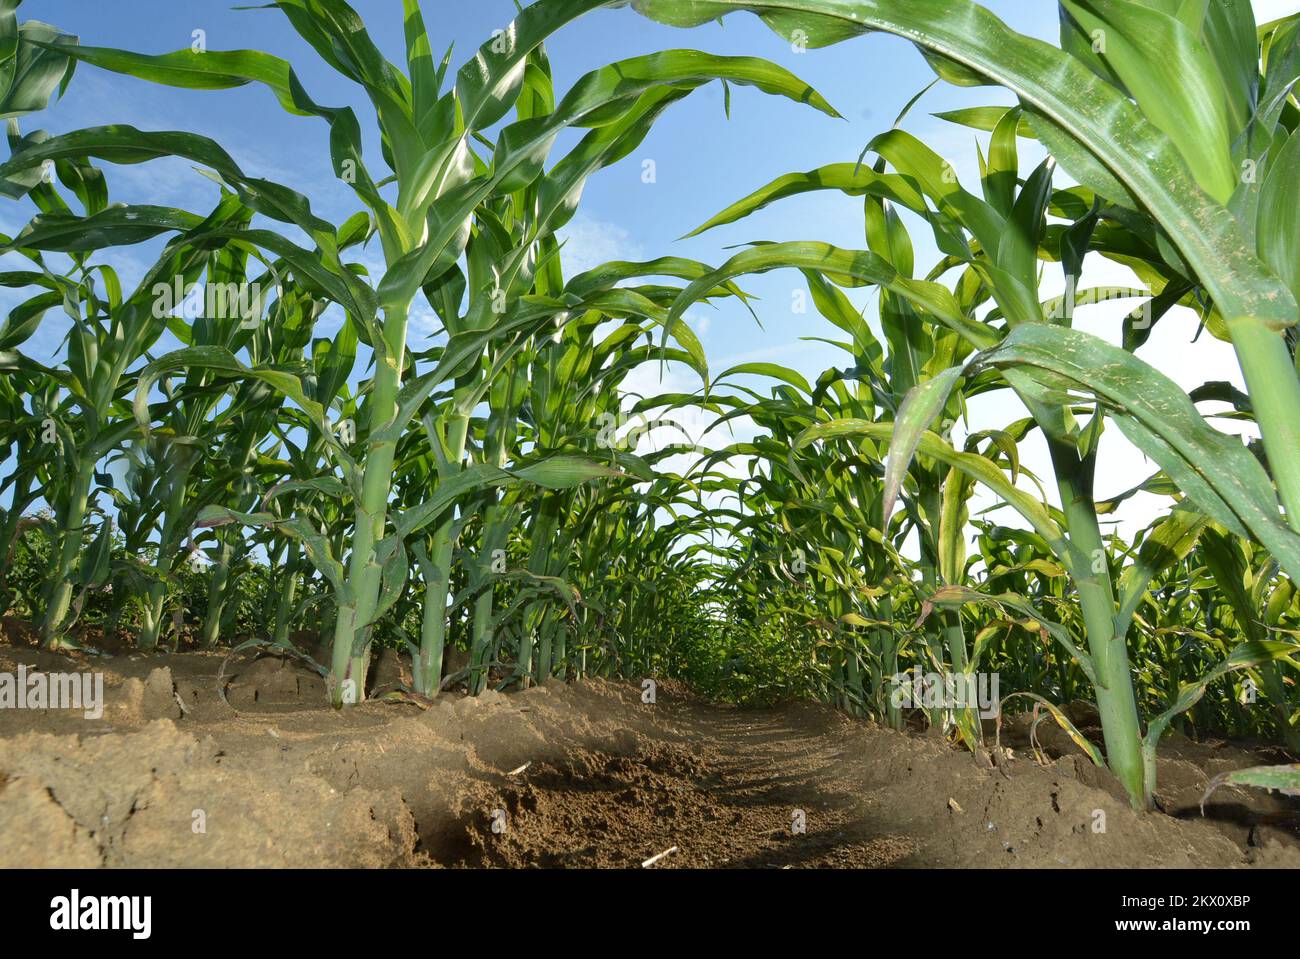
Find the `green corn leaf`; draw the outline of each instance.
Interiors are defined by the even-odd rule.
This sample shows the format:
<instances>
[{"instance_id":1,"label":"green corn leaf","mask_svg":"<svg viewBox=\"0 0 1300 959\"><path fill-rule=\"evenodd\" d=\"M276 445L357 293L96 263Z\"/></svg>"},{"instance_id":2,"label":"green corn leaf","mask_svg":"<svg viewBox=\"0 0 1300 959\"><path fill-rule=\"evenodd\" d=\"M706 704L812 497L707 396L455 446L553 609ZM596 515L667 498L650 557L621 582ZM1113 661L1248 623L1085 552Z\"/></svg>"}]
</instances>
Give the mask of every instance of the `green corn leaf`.
<instances>
[{"instance_id":1,"label":"green corn leaf","mask_svg":"<svg viewBox=\"0 0 1300 959\"><path fill-rule=\"evenodd\" d=\"M166 156L182 157L207 166L233 187L248 207L269 217L301 227L328 252L333 252L335 232L332 226L312 213L308 200L296 191L269 181L248 177L221 146L209 138L185 132L146 132L127 125L110 125L80 130L27 146L0 166L0 193L18 197L25 192L14 177L24 171L40 167L45 161L92 156L122 164L135 164Z\"/></svg>"},{"instance_id":2,"label":"green corn leaf","mask_svg":"<svg viewBox=\"0 0 1300 959\"><path fill-rule=\"evenodd\" d=\"M175 351L149 364L139 373L134 402L135 418L142 428L148 430L151 420L148 402L150 390L157 381L172 371L184 369L202 369L223 372L239 377L256 379L266 383L291 400L306 412L323 435L331 433L324 407L309 398L299 376L287 370L246 366L232 353L223 347L213 346L198 346Z\"/></svg>"},{"instance_id":3,"label":"green corn leaf","mask_svg":"<svg viewBox=\"0 0 1300 959\"><path fill-rule=\"evenodd\" d=\"M1209 685L1231 672L1283 660L1294 666L1300 665L1300 645L1276 640L1246 641L1235 647L1227 658L1199 679L1182 684L1172 705L1150 721L1143 740L1142 749L1146 771L1148 794L1155 789L1156 747L1163 734L1175 717L1192 708L1203 697Z\"/></svg>"},{"instance_id":4,"label":"green corn leaf","mask_svg":"<svg viewBox=\"0 0 1300 959\"><path fill-rule=\"evenodd\" d=\"M642 262L610 261L574 277L565 285L565 292L581 299L598 291L607 290L624 281L636 278L656 276L672 277L695 281L711 272L711 268L701 262L678 257L663 257L654 260ZM718 291L744 300L747 296L733 282L719 286Z\"/></svg>"},{"instance_id":5,"label":"green corn leaf","mask_svg":"<svg viewBox=\"0 0 1300 959\"><path fill-rule=\"evenodd\" d=\"M932 114L937 118L976 130L986 132L993 132L1008 114L1007 107L992 106L968 108ZM1017 118L1016 131L1017 136L1027 139L1035 139L1035 134L1027 117L1022 114Z\"/></svg>"},{"instance_id":6,"label":"green corn leaf","mask_svg":"<svg viewBox=\"0 0 1300 959\"><path fill-rule=\"evenodd\" d=\"M993 128L989 146L989 155L983 181L986 201L1005 219L1010 218L1014 205L1019 176L1018 141L1022 112L1018 107L1006 111Z\"/></svg>"},{"instance_id":7,"label":"green corn leaf","mask_svg":"<svg viewBox=\"0 0 1300 959\"><path fill-rule=\"evenodd\" d=\"M430 498L396 517L396 536L403 540L435 520L461 497L484 489L506 487L523 481L551 489L567 489L598 478L610 478L626 476L623 472L589 459L573 456L554 456L517 469L503 469L484 463L474 464L442 480Z\"/></svg>"},{"instance_id":8,"label":"green corn leaf","mask_svg":"<svg viewBox=\"0 0 1300 959\"><path fill-rule=\"evenodd\" d=\"M1210 780L1200 802L1203 813L1205 804L1214 792L1224 785L1242 785L1269 790L1276 790L1286 796L1300 796L1300 764L1284 764L1271 766L1259 766L1220 773Z\"/></svg>"},{"instance_id":9,"label":"green corn leaf","mask_svg":"<svg viewBox=\"0 0 1300 959\"><path fill-rule=\"evenodd\" d=\"M921 433L916 445L916 451L958 469L987 486L1028 521L1063 561L1071 555L1064 533L1047 508L1039 501L1013 485L995 463L978 454L959 452L933 433ZM796 451L817 440L862 437L887 442L892 439L894 423L881 423L852 419L840 419L811 426L798 435L793 443Z\"/></svg>"},{"instance_id":10,"label":"green corn leaf","mask_svg":"<svg viewBox=\"0 0 1300 959\"><path fill-rule=\"evenodd\" d=\"M807 242L761 244L735 255L721 267L693 282L682 291L670 310L669 329L691 304L722 283L741 275L791 267L819 271L833 282L852 287L874 284L897 294L979 345L990 345L996 336L981 324L965 315L949 291L938 284L906 278L882 258L870 252L844 250L825 243Z\"/></svg>"},{"instance_id":11,"label":"green corn leaf","mask_svg":"<svg viewBox=\"0 0 1300 959\"><path fill-rule=\"evenodd\" d=\"M1105 52L1100 57L1132 94L1148 119L1171 139L1203 189L1223 205L1236 189L1236 176L1231 157L1231 144L1245 122L1240 112L1235 118L1219 68L1194 31L1175 16L1125 0L1061 0L1061 4L1088 34L1104 37Z\"/></svg>"},{"instance_id":12,"label":"green corn leaf","mask_svg":"<svg viewBox=\"0 0 1300 959\"><path fill-rule=\"evenodd\" d=\"M1046 619L1027 601L1019 595L1010 593L991 595L959 585L948 585L939 589L923 601L920 616L915 624L918 628L932 613L936 607L959 607L969 604L984 604L1013 610L1026 618L1029 624L1054 639L1075 659L1094 686L1099 684L1093 661L1087 653L1083 652L1065 627Z\"/></svg>"},{"instance_id":13,"label":"green corn leaf","mask_svg":"<svg viewBox=\"0 0 1300 959\"><path fill-rule=\"evenodd\" d=\"M810 396L812 395L812 388L803 375L792 369L774 363L760 362L751 362L737 365L729 368L714 379L715 387L720 381L733 374L746 374L771 377L788 383Z\"/></svg>"},{"instance_id":14,"label":"green corn leaf","mask_svg":"<svg viewBox=\"0 0 1300 959\"><path fill-rule=\"evenodd\" d=\"M850 196L876 195L889 199L915 211L923 210L925 206L924 196L908 179L898 174L882 174L860 164L837 163L800 173L784 174L721 211L684 236L691 237L718 226L738 221L781 199L806 193L824 190L835 190Z\"/></svg>"},{"instance_id":15,"label":"green corn leaf","mask_svg":"<svg viewBox=\"0 0 1300 959\"><path fill-rule=\"evenodd\" d=\"M1106 768L1104 756L1098 747L1086 738L1082 734L1061 709L1042 697L1028 692L1016 692L1002 699L1004 703L1013 698L1020 697L1031 699L1047 711L1071 740L1083 750L1097 767Z\"/></svg>"},{"instance_id":16,"label":"green corn leaf","mask_svg":"<svg viewBox=\"0 0 1300 959\"><path fill-rule=\"evenodd\" d=\"M90 216L81 217L70 214L42 214L34 218L12 241L11 248L25 248L58 252L92 252L108 246L128 245L145 241L165 232L190 230L202 224L203 218L175 208L148 206L123 206L109 208Z\"/></svg>"},{"instance_id":17,"label":"green corn leaf","mask_svg":"<svg viewBox=\"0 0 1300 959\"><path fill-rule=\"evenodd\" d=\"M1253 599L1246 586L1248 561L1239 542L1219 528L1211 527L1204 532L1202 554L1205 564L1228 607L1232 610L1238 630L1251 640L1263 640L1265 635L1260 613L1260 604Z\"/></svg>"},{"instance_id":18,"label":"green corn leaf","mask_svg":"<svg viewBox=\"0 0 1300 959\"><path fill-rule=\"evenodd\" d=\"M958 181L952 164L915 137L896 128L878 136L867 145L867 151L877 153L906 178L913 180L924 194L932 200L944 216L965 226L985 250L996 250L1006 231L1005 221L992 206L962 188Z\"/></svg>"},{"instance_id":19,"label":"green corn leaf","mask_svg":"<svg viewBox=\"0 0 1300 959\"><path fill-rule=\"evenodd\" d=\"M683 8L668 0L638 0L637 9L654 19L677 25L696 25L737 10L754 11L776 30L802 28L815 46L874 30L889 31L960 63L1018 95L1025 110L1037 112L1069 133L1129 194L1153 214L1209 289L1222 311L1237 347L1258 360L1258 369L1280 370L1276 332L1297 322L1296 298L1272 276L1263 270L1235 220L1197 180L1173 140L1145 117L1124 91L1109 84L1069 53L1012 31L992 13L970 0L710 0ZM1300 447L1300 427L1285 422L1283 408L1300 408L1300 382L1276 383L1278 418L1264 430L1280 450ZM1214 190L1223 191L1223 161L1210 157L1197 160ZM1293 496L1300 496L1300 484L1287 480Z\"/></svg>"},{"instance_id":20,"label":"green corn leaf","mask_svg":"<svg viewBox=\"0 0 1300 959\"><path fill-rule=\"evenodd\" d=\"M1292 132L1270 163L1260 194L1256 232L1260 255L1300 301L1300 217L1297 213L1300 208L1300 128Z\"/></svg>"},{"instance_id":21,"label":"green corn leaf","mask_svg":"<svg viewBox=\"0 0 1300 959\"><path fill-rule=\"evenodd\" d=\"M253 83L263 84L271 90L285 110L300 115L308 114L295 105L290 89L291 66L287 61L261 51L249 50L222 51L216 50L195 51L188 48L160 55L147 55L117 49L80 45L65 51L66 55L100 68L151 82L185 89L206 90L229 89Z\"/></svg>"},{"instance_id":22,"label":"green corn leaf","mask_svg":"<svg viewBox=\"0 0 1300 959\"><path fill-rule=\"evenodd\" d=\"M68 55L76 48L77 38L63 33L55 27L38 21L28 21L18 26L13 9L6 9L0 16L0 118L15 118L44 109L57 88L65 87L71 78L75 62Z\"/></svg>"},{"instance_id":23,"label":"green corn leaf","mask_svg":"<svg viewBox=\"0 0 1300 959\"><path fill-rule=\"evenodd\" d=\"M931 379L911 389L904 398L893 425L885 466L882 527L887 526L902 487L903 478L909 469L921 438L943 411L954 388L962 376L962 367L953 367L942 372Z\"/></svg>"},{"instance_id":24,"label":"green corn leaf","mask_svg":"<svg viewBox=\"0 0 1300 959\"><path fill-rule=\"evenodd\" d=\"M198 510L193 525L197 527L213 528L233 524L247 526L272 528L293 537L301 543L309 559L334 590L339 602L345 602L347 595L343 566L333 557L328 540L301 517L283 519L268 513L246 513L216 505L207 505Z\"/></svg>"},{"instance_id":25,"label":"green corn leaf","mask_svg":"<svg viewBox=\"0 0 1300 959\"><path fill-rule=\"evenodd\" d=\"M1177 507L1144 539L1139 551L1137 561L1123 570L1117 586L1119 609L1116 615L1115 635L1126 636L1134 614L1151 581L1155 576L1185 557L1192 549L1209 523L1208 517L1186 507Z\"/></svg>"},{"instance_id":26,"label":"green corn leaf","mask_svg":"<svg viewBox=\"0 0 1300 959\"><path fill-rule=\"evenodd\" d=\"M1300 575L1300 536L1290 530L1280 515L1273 486L1260 463L1237 439L1218 432L1206 423L1187 396L1176 384L1137 357L1092 335L1077 330L1028 323L1013 330L1003 343L982 355L973 368L990 365L1026 376L1043 387L1065 394L1080 393L1094 397L1130 440L1155 460L1199 510L1241 536L1255 535L1292 575Z\"/></svg>"}]
</instances>

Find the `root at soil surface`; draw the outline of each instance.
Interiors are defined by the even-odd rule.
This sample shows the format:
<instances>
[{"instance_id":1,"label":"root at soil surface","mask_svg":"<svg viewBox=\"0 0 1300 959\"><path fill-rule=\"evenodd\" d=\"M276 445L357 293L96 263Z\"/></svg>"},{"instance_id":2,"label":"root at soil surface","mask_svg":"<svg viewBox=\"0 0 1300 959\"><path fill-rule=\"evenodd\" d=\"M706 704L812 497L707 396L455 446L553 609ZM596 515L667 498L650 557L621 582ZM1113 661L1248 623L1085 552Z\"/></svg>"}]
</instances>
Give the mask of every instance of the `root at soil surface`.
<instances>
[{"instance_id":1,"label":"root at soil surface","mask_svg":"<svg viewBox=\"0 0 1300 959\"><path fill-rule=\"evenodd\" d=\"M0 646L0 669L103 670L107 703L100 720L66 710L0 710L0 866L447 866L635 867L657 856L650 868L713 867L1300 866L1300 801L1231 787L1215 793L1202 818L1197 803L1207 781L1221 770L1279 760L1236 747L1175 740L1162 745L1159 799L1165 812L1135 816L1111 776L1092 766L1068 740L1038 731L1045 763L1033 760L1024 723L1009 720L1002 733L1010 756L994 768L936 739L881 729L809 703L753 712L705 703L671 682L659 682L655 704L644 704L634 684L594 681L471 698L445 693L431 709L374 701L340 713L327 708L319 678L291 660L251 655L232 660L223 676L224 701L215 687L222 653L84 659Z\"/></svg>"}]
</instances>

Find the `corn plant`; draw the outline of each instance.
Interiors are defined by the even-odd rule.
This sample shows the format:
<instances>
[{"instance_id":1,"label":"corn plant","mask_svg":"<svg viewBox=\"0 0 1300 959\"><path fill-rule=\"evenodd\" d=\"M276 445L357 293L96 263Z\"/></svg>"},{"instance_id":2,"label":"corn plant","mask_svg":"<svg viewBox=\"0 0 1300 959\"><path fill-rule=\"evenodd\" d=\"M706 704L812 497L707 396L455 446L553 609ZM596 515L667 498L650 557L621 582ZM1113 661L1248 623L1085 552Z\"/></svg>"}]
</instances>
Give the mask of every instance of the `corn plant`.
<instances>
[{"instance_id":1,"label":"corn plant","mask_svg":"<svg viewBox=\"0 0 1300 959\"><path fill-rule=\"evenodd\" d=\"M888 257L805 244L764 245L737 256L701 283L784 265L813 268L849 284L872 283L921 307L982 351L970 369L998 369L1026 404L1049 443L1064 512L1064 526L981 466L961 460L921 434L941 409L963 368L954 367L918 389L896 424L825 424L805 440L849 431L892 438L886 481L894 491L919 445L994 487L1025 516L1071 570L1088 627L1087 667L1096 687L1109 763L1137 807L1147 806L1154 781L1154 743L1168 719L1163 714L1141 735L1125 638L1129 620L1119 616L1092 494L1096 439L1107 415L1205 511L1241 535L1255 535L1293 575L1300 567L1300 473L1284 451L1295 448L1300 381L1284 334L1295 322L1295 297L1270 267L1286 244L1286 229L1247 244L1248 218L1234 212L1233 138L1251 123L1267 130L1266 159L1288 167L1280 109L1254 117L1261 62L1248 3L1233 3L1188 23L1151 5L1065 4L1062 50L1018 35L983 8L968 2L733 3L724 0L690 7L650 2L639 9L667 22L688 26L735 9L754 10L779 32L798 28L815 46L874 29L903 34L920 46L940 77L962 85L997 83L1017 93L1022 105L998 118L983 173L983 199L963 191L947 162L897 128L877 138L866 148L899 172L900 182L884 182L855 167L828 181L807 177L770 185L710 222L724 222L801 189L851 187L908 207L931 221L940 251L968 267L996 302L997 330L963 312L946 289L909 279ZM1207 427L1178 387L1128 353L1050 319L1037 297L1037 265L1052 196L1052 164L1046 162L1018 188L1016 149L1022 116L1092 193L1092 209L1061 237L1059 256L1070 284L1077 283L1103 203L1145 210L1163 260L1177 260L1207 291L1238 353L1277 485L1242 447ZM1295 176L1264 180L1265 201L1287 210ZM1111 53L1081 53L1080 19L1109 39ZM1098 405L1088 425L1080 425L1071 410L1070 391L1093 395ZM1188 71L1203 77L1215 108L1199 114L1202 88L1181 82ZM1179 58L1151 59L1152 42L1179 51ZM1252 647L1255 659L1288 654L1284 647ZM690 302L690 289L674 309L675 317ZM1220 59L1204 71L1211 49Z\"/></svg>"},{"instance_id":2,"label":"corn plant","mask_svg":"<svg viewBox=\"0 0 1300 959\"><path fill-rule=\"evenodd\" d=\"M55 555L42 623L42 639L48 647L69 643L66 628L94 485L111 490L114 482L96 468L137 432L126 394L134 384L133 371L166 329L166 320L156 314L154 284L160 275L194 276L203 260L182 244L162 255L134 290L124 291L116 272L109 265L92 261L91 254L105 242L96 225L114 218L100 170L76 159L63 159L54 165L59 181L75 194L84 211L76 215L50 182L38 182L25 192L42 212L4 248L27 257L36 269L8 275L8 283L29 285L44 290L12 310L8 322L6 367L31 371L53 383L57 390L41 394L32 412L39 425L37 446L51 459L41 494L53 507ZM47 369L18 350L51 308L60 308L71 321L65 369ZM204 218L172 210L173 224L182 231L200 224ZM65 272L54 272L43 254L66 254L72 263ZM233 214L237 208L227 204L212 215L218 220ZM14 137L10 144L20 152L25 141Z\"/></svg>"},{"instance_id":3,"label":"corn plant","mask_svg":"<svg viewBox=\"0 0 1300 959\"><path fill-rule=\"evenodd\" d=\"M277 527L300 538L335 590L337 610L332 670L335 702L356 696L364 681L374 622L399 594L407 561L402 541L438 516L444 503L426 503L387 532L388 505L397 442L428 396L473 367L489 345L579 313L578 303L553 300L527 302L539 246L571 216L583 182L591 173L627 153L664 108L706 81L721 79L830 108L791 74L765 61L674 51L636 58L589 73L552 108L538 49L548 33L601 4L591 0L545 0L522 11L510 30L486 42L457 75L453 88L442 92L450 55L436 62L417 2L404 0L407 71L385 60L354 11L340 0L285 0L274 4L327 64L363 88L374 109L391 177L377 182L362 158L360 125L352 110L322 107L308 96L288 62L261 52L183 51L156 57L98 48L77 47L76 59L156 82L191 88L218 89L252 83L267 85L290 113L319 116L330 124L333 168L364 204L384 254L386 272L373 288L339 259L338 232L314 214L306 198L278 184L248 176L218 144L197 135L101 126L32 144L4 165L3 176L14 177L60 157L91 155L129 163L172 154L205 165L235 191L249 210L298 227L317 245L309 251L267 230L213 228L207 239L268 250L345 309L375 355L375 373L359 415L368 425L364 449L351 451L330 440L343 478L328 481L338 496L350 495L355 516L346 566L321 549L314 533L290 519ZM293 399L325 433L325 411L306 398L299 378L283 370L245 366L225 348L192 347L157 362L141 377L137 408L158 378L171 369L204 367L259 379ZM456 492L505 483L498 450L482 470L461 470L460 429L474 402L493 386L490 377L462 385L444 414L446 470L441 475L448 502ZM465 316L443 315L452 341L435 369L412 378L406 342L410 305L421 290L438 305L457 307L456 292L470 299ZM531 189L538 198L523 226L488 261L471 256L468 283L454 266L475 236L486 237L492 201ZM544 158L561 128L589 123L599 126L545 176ZM520 119L501 130L488 160L476 155L475 143L516 104ZM567 460L567 468L545 472L563 487L601 473ZM133 210L136 220L166 231L164 218ZM205 521L249 522L249 516L205 513Z\"/></svg>"},{"instance_id":4,"label":"corn plant","mask_svg":"<svg viewBox=\"0 0 1300 959\"><path fill-rule=\"evenodd\" d=\"M979 755L989 744L975 708L896 703L897 677L996 670L1014 703L1045 711L1144 808L1155 791L1155 749L1164 731L1272 736L1300 746L1295 687L1300 559L1295 352L1298 17L1256 28L1245 2L1062 0L1060 47L1019 36L970 0L637 0L639 11L681 26L748 9L797 42L829 43L875 29L908 37L947 83L1007 86L1020 103L943 115L987 135L974 188L898 121L856 158L772 180L705 221L699 233L811 190L836 190L863 204L865 250L843 250L815 240L754 243L717 268L671 255L567 275L561 239L587 179L635 150L668 107L715 79L835 112L804 82L766 61L676 49L607 65L557 93L544 44L553 31L610 0L539 0L453 73L451 51L437 59L416 0L403 0L405 63L389 63L343 0L281 0L271 4L329 67L360 86L372 108L381 157L362 157L362 122L351 109L320 106L287 61L255 50L151 55L80 46L54 29L0 15L0 109L10 121L11 158L0 166L0 191L32 201L38 215L12 239L0 283L23 294L0 328L0 453L10 505L0 517L1 595L42 619L47 644L69 645L85 616L134 627L140 649L161 646L170 614L179 646L186 604L204 609L199 644L269 645L301 657L294 634L313 626L334 705L360 700L376 643L408 651L412 678L377 694L424 704L455 683L473 694L583 676L685 676L721 697L753 702L808 695L901 729L922 720ZM18 130L16 118L40 109L80 62L191 91L261 84L286 111L328 123L331 167L362 207L338 225L323 221L300 192L248 174L220 144L194 134L106 126L55 136ZM736 284L745 274L795 268L847 362L813 377L774 363L746 363L715 374L682 314L699 300L751 300ZM1137 354L1173 306L1197 309L1205 330L1235 347L1249 392L1212 382L1186 394ZM97 162L140 163L183 156L222 184L220 203L205 217L161 206L111 206ZM1101 500L1100 438L1116 427L1158 466L1142 483ZM712 419L712 432L752 424L758 435L705 450L688 430L649 450L637 437L683 413ZM1074 328L1074 307L1121 296L1142 304L1115 345ZM671 361L699 377L697 391L631 397L629 373ZM23 352L43 316L58 309L72 322L65 357L48 367ZM1118 505L1141 492L1163 498L1165 509L1131 540L1105 530ZM976 430L965 421L970 400L1007 390L1027 409L1021 420ZM162 251L137 288L124 290L110 264L118 248L159 238ZM1264 439L1248 446L1212 427L1196 404L1226 401L1230 420L1259 424ZM1133 288L1083 286L1097 255L1133 269ZM932 232L940 262L919 268L904 210ZM411 316L426 303L440 326L427 349L407 341ZM1037 477L1021 460L1034 431L1048 441L1051 476ZM1081 732L1079 699L1096 698L1104 752ZM1052 159L1022 172L1019 146L1038 139ZM869 320L845 292L872 287L879 309ZM191 283L209 300L197 313L176 308ZM1278 771L1243 770L1234 782L1275 783ZM567 127L584 131L564 156L550 154ZM1060 272L1067 294L1044 298L1047 273ZM974 516L978 485L999 501ZM373 240L383 257L377 271L360 252ZM239 290L274 290L247 309ZM690 468L667 468L679 452L695 454Z\"/></svg>"},{"instance_id":5,"label":"corn plant","mask_svg":"<svg viewBox=\"0 0 1300 959\"><path fill-rule=\"evenodd\" d=\"M1272 502L1255 489L1262 514L1251 519L1250 531L1265 541L1288 542L1276 529L1286 522L1300 530L1300 468L1287 454L1300 439L1300 382L1286 337L1296 322L1295 269L1289 241L1300 154L1291 91L1298 35L1295 17L1270 26L1262 44L1247 0L1188 7L1153 0L1124 4L1063 0L1061 48L1017 34L973 0L853 0L831 3L820 0L710 0L685 7L667 0L645 0L637 9L664 22L689 27L739 9L755 12L780 33L796 30L811 47L874 31L903 35L919 46L942 79L962 85L1001 85L1017 95L1034 131L1068 170L1100 197L1121 209L1141 210L1160 231L1161 247L1206 289L1236 349L1278 484ZM1289 520L1279 517L1275 496L1280 496Z\"/></svg>"}]
</instances>

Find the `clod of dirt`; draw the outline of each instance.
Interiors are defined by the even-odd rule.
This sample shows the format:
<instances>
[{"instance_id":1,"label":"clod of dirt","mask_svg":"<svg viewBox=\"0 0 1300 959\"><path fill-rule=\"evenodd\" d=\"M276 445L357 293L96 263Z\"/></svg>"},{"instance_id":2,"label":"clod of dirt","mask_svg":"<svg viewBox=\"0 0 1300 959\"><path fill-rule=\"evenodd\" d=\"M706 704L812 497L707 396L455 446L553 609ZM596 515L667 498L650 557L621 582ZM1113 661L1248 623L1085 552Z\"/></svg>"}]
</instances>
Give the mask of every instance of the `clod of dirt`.
<instances>
[{"instance_id":1,"label":"clod of dirt","mask_svg":"<svg viewBox=\"0 0 1300 959\"><path fill-rule=\"evenodd\" d=\"M0 832L0 864L9 865L23 864L34 865L33 854L39 852L41 866L68 868L89 868L102 865L101 850L91 835L59 805L49 790L34 779L20 778L0 785L0 804L5 814L4 828Z\"/></svg>"},{"instance_id":2,"label":"clod of dirt","mask_svg":"<svg viewBox=\"0 0 1300 959\"><path fill-rule=\"evenodd\" d=\"M179 719L184 713L177 697L170 669L166 667L151 669L145 679L127 678L119 684L105 686L105 719L112 725L132 725L156 719Z\"/></svg>"}]
</instances>

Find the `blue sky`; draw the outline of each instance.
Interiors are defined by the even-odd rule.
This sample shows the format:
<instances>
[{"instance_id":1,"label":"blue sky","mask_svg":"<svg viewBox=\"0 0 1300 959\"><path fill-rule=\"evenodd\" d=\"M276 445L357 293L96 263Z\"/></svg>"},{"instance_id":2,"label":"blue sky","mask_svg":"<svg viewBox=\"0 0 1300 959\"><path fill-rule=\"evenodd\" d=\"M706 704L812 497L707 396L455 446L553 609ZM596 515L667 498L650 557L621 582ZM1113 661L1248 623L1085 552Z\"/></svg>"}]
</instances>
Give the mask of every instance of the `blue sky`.
<instances>
[{"instance_id":1,"label":"blue sky","mask_svg":"<svg viewBox=\"0 0 1300 959\"><path fill-rule=\"evenodd\" d=\"M570 275L608 259L646 259L671 253L720 264L729 254L725 247L758 239L810 239L863 248L861 204L838 195L818 194L777 204L749 219L682 242L677 238L729 203L781 173L855 159L868 140L889 127L900 108L933 77L913 46L893 36L871 35L824 49L799 52L748 14L689 31L654 25L627 9L597 11L562 30L547 43L560 93L585 72L615 60L672 47L768 57L812 83L845 117L841 120L743 88L733 88L729 121L718 84L706 86L669 110L637 152L590 180L578 215L566 230L565 266ZM249 173L288 184L311 197L318 214L338 223L360 207L329 169L325 123L284 114L270 93L257 87L207 93L164 88L82 65L65 99L23 122L24 132L40 126L54 133L107 122L202 133L219 141ZM276 10L240 10L213 0L102 0L98 3L26 0L20 17L46 20L80 36L82 43L157 53L188 47L200 29L209 49L258 48L290 59L313 98L328 105L353 104L364 121L369 108L354 86L322 63ZM831 335L832 328L814 313L791 313L791 291L802 286L797 274L783 272L747 279L743 285L758 296L762 330L737 305L688 313L715 370L756 358L782 363L811 376L846 357L830 347L798 338ZM976 188L975 134L929 116L936 111L1011 101L997 88L965 90L939 85L924 98L904 126L952 161L967 188ZM216 187L181 161L157 161L143 166L108 168L112 200L175 205L205 213L216 199ZM436 54L455 41L454 67L514 16L511 0L424 0L424 11ZM1164 369L1169 358L1187 388L1209 379L1238 379L1231 351L1205 339L1189 348L1193 320L1162 323L1143 355ZM1052 41L1057 34L1056 4L1048 0L986 0L986 4L1019 31ZM396 63L404 62L399 0L352 0L381 49ZM1151 471L1121 439L1109 435L1115 476L1102 478L1102 493L1124 489ZM56 351L66 328L52 312L50 322L24 349L44 360ZM1023 414L1007 399L979 409L975 428L1001 425ZM0 229L15 233L33 212L27 204L0 204ZM154 258L147 243L117 255L127 274L136 274ZM1257 0L1260 20L1294 12L1292 0ZM927 229L915 229L920 270L935 259ZM1121 311L1095 317L1096 332L1114 336ZM665 388L693 387L681 371L670 371ZM642 183L643 161L654 160L657 182ZM413 346L425 345L430 324L416 323ZM373 135L366 144L373 170L382 167ZM577 136L558 142L556 159ZM854 293L855 302L866 304L870 294ZM1114 283L1113 270L1096 279Z\"/></svg>"},{"instance_id":2,"label":"blue sky","mask_svg":"<svg viewBox=\"0 0 1300 959\"><path fill-rule=\"evenodd\" d=\"M846 116L836 121L802 105L733 86L731 120L725 119L720 85L712 83L672 108L636 153L590 180L579 216L567 232L566 269L572 273L610 258L678 254L718 263L727 256L723 247L764 236L821 239L861 247L861 214L856 203L825 195L774 207L755 219L680 243L678 237L745 192L782 173L855 158L869 138L887 128L904 103L933 78L920 56L907 43L881 35L802 54L748 15L689 31L654 25L628 9L598 10L557 33L547 44L560 92L586 72L609 62L674 46L768 57L810 81ZM55 133L106 122L128 123L144 129L186 129L215 138L251 173L288 184L310 196L319 213L338 223L359 206L330 171L324 122L285 114L268 91L253 86L227 91L186 91L160 87L82 65L66 98L24 122L24 130L39 126ZM195 30L203 30L209 49L258 48L288 58L317 102L354 105L364 119L369 109L354 86L322 63L276 10L234 10L225 2L157 0L71 5L61 0L27 0L21 12L79 34L83 43L159 53L189 46ZM114 200L171 203L202 213L216 198L216 188L182 161L157 161L143 166L108 168ZM425 14L436 51L455 41L457 65L513 15L510 0L425 0ZM377 43L395 63L404 61L398 0L359 0L356 4ZM1022 30L1050 38L1056 26L1052 4L1001 0L992 6ZM910 129L937 146L962 144L973 159L973 135L918 112ZM922 104L927 112L1002 99L998 90L966 91L938 88ZM716 353L754 335L750 327L709 323ZM17 228L31 211L10 203L0 211L0 225ZM640 181L644 160L655 161L656 183ZM367 154L378 167L377 138L369 138ZM556 158L577 136L571 135L556 146ZM788 302L789 277L776 283ZM141 263L152 247L137 247ZM784 334L774 316L772 335Z\"/></svg>"}]
</instances>

